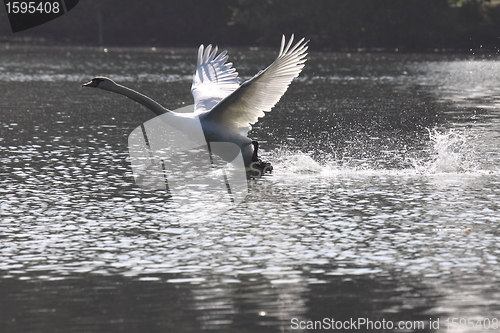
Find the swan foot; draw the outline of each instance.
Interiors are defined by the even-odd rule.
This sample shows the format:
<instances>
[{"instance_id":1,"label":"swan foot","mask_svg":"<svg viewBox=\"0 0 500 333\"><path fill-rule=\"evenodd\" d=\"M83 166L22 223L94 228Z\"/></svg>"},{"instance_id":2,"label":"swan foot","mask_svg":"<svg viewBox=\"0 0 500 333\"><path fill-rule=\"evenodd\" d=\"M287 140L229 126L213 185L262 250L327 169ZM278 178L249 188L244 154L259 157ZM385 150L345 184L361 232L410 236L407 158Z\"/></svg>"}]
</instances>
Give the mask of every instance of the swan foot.
<instances>
[{"instance_id":1,"label":"swan foot","mask_svg":"<svg viewBox=\"0 0 500 333\"><path fill-rule=\"evenodd\" d=\"M266 174L267 173L272 173L273 168L270 162L263 162L263 161L259 159L258 161L252 162L248 168L247 169L247 178L258 178Z\"/></svg>"},{"instance_id":2,"label":"swan foot","mask_svg":"<svg viewBox=\"0 0 500 333\"><path fill-rule=\"evenodd\" d=\"M252 162L247 170L247 174L248 178L256 178L261 176L267 173L271 173L273 169L272 165L268 162L264 162L259 158L257 153L258 151L258 142L256 141L252 141L252 145L254 146L254 150L252 156Z\"/></svg>"}]
</instances>

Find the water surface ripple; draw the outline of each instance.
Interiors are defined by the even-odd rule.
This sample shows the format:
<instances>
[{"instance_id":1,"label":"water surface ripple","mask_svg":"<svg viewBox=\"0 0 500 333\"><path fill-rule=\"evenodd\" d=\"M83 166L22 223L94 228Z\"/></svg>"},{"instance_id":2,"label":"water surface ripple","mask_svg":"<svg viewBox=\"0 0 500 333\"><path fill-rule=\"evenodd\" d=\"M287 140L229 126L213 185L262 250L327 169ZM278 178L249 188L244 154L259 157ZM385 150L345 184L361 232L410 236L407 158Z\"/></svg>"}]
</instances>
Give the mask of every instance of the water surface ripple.
<instances>
[{"instance_id":1,"label":"water surface ripple","mask_svg":"<svg viewBox=\"0 0 500 333\"><path fill-rule=\"evenodd\" d=\"M498 237L500 182L500 108L496 78L500 70L499 59L449 55L345 54L312 53L303 74L275 109L255 126L250 136L261 141L264 157L274 163L274 174L249 182L249 194L243 202L215 219L180 223L173 213L169 192L142 190L134 184L128 154L127 138L132 130L154 115L121 96L79 87L95 75L105 75L141 91L173 109L191 103L189 89L196 53L195 49L113 49L67 48L7 49L0 56L0 114L0 289L3 296L0 314L6 332L50 331L79 332L140 331L156 332L213 330L219 332L314 332L291 328L291 320L369 318L373 320L441 320L441 331L467 331L447 329L444 320L449 317L481 319L500 318L499 297L500 278ZM229 56L245 79L270 62L275 54L267 50L232 49Z\"/></svg>"}]
</instances>

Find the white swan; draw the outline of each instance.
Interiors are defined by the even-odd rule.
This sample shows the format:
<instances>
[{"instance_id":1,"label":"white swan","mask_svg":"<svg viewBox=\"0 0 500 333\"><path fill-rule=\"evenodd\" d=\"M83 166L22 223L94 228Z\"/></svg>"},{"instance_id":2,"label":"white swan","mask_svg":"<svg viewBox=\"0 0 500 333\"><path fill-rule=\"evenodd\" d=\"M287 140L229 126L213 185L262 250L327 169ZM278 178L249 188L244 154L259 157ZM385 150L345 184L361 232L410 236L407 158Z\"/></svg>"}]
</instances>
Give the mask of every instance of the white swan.
<instances>
[{"instance_id":1,"label":"white swan","mask_svg":"<svg viewBox=\"0 0 500 333\"><path fill-rule=\"evenodd\" d=\"M82 86L89 87L94 87L121 94L143 105L158 115L170 112L174 123L178 129L189 137L193 137L197 134L190 135L190 129L197 128L201 124L205 136L206 142L229 142L237 144L241 149L245 166L248 167L254 162L265 164L258 159L257 154L258 144L247 137L252 125L272 109L286 91L292 80L300 74L306 60L307 42L302 39L292 46L293 34L287 44L283 35L279 55L271 65L240 85L238 75L231 63L226 62L228 58L226 50L217 55L217 46L212 51L212 46L208 45L206 49L201 44L198 54L197 68L193 80L191 91L194 98L194 112L188 113L172 112L150 98L133 90L118 84L108 78L98 76Z\"/></svg>"}]
</instances>

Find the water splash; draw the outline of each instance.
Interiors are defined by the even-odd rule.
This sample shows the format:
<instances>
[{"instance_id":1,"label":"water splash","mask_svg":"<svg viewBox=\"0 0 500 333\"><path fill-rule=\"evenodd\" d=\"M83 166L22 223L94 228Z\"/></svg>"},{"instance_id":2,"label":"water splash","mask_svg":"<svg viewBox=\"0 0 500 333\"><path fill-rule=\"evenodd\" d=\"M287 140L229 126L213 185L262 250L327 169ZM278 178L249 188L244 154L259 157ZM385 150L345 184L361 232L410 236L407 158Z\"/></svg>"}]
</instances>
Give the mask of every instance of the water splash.
<instances>
[{"instance_id":1,"label":"water splash","mask_svg":"<svg viewBox=\"0 0 500 333\"><path fill-rule=\"evenodd\" d=\"M456 129L440 130L436 128L432 129L428 129L429 135L429 147L430 159L426 161L415 161L415 169L420 172L427 173L462 173L476 171L478 167L475 155L474 140L472 132L466 130L460 131Z\"/></svg>"},{"instance_id":2,"label":"water splash","mask_svg":"<svg viewBox=\"0 0 500 333\"><path fill-rule=\"evenodd\" d=\"M449 173L467 173L480 171L479 161L475 147L477 134L470 130L444 129L428 129L428 136L421 137L428 142L422 142L422 146L417 154L408 156L406 151L400 151L394 150L390 156L392 168L380 163L380 155L375 151L366 153L371 157L363 158L363 163L350 163L351 159L357 158L357 156L348 156L344 155L339 159L334 152L321 154L320 158L300 151L296 151L286 147L279 148L268 153L265 159L272 161L274 168L274 173L280 175L294 175L312 174L329 176L340 173L363 172L387 172L392 173L396 172L426 174ZM363 149L378 149L373 146L367 146Z\"/></svg>"},{"instance_id":3,"label":"water splash","mask_svg":"<svg viewBox=\"0 0 500 333\"><path fill-rule=\"evenodd\" d=\"M292 151L287 148L279 148L269 153L269 157L264 158L273 161L274 169L280 173L289 174L317 174L322 173L326 170L327 166L314 159L308 154L298 151Z\"/></svg>"}]
</instances>

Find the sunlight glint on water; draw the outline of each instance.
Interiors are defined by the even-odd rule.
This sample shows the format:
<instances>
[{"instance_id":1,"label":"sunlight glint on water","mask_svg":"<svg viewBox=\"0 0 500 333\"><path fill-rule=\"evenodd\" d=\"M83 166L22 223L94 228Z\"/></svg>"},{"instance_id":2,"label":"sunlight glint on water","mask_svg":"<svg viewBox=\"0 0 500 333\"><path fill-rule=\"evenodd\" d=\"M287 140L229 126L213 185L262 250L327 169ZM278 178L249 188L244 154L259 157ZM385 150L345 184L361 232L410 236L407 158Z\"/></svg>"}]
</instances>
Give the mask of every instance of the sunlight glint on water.
<instances>
[{"instance_id":1,"label":"sunlight glint on water","mask_svg":"<svg viewBox=\"0 0 500 333\"><path fill-rule=\"evenodd\" d=\"M80 85L96 75L107 75L151 96L172 109L190 103L189 87L197 50L112 50L105 55L94 49L75 50L44 48L30 52L2 53L0 141L0 286L3 297L0 321L19 331L68 331L63 323L71 323L75 332L119 331L135 325L197 332L206 330L290 332L290 318L319 320L329 316L348 321L354 314L376 320L427 320L453 316L500 318L497 302L500 278L498 240L500 180L500 120L496 74L500 63L447 55L322 54L312 52L302 77L292 85L278 106L255 126L250 137L261 141L263 159L273 162L275 173L250 182L247 199L216 219L182 225L170 212L171 202L167 191L143 191L134 184L128 156L127 137L133 129L153 117L145 109L119 96L82 89ZM248 57L231 60L246 78L275 56L273 52L239 50Z\"/></svg>"}]
</instances>

